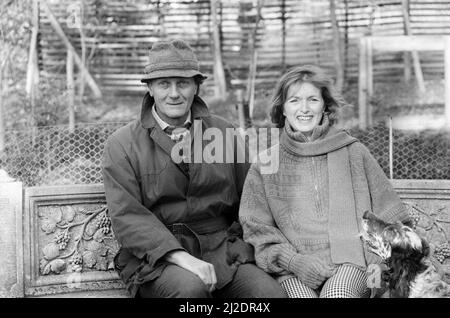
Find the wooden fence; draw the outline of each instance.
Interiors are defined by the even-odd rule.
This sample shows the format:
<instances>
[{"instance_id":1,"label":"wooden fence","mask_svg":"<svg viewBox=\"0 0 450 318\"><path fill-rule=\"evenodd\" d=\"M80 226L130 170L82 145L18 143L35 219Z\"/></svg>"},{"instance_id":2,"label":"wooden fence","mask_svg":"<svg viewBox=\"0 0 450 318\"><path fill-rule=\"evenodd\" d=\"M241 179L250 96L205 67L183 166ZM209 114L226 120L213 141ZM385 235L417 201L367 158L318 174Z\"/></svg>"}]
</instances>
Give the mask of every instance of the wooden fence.
<instances>
[{"instance_id":1,"label":"wooden fence","mask_svg":"<svg viewBox=\"0 0 450 318\"><path fill-rule=\"evenodd\" d=\"M206 87L213 86L213 46L211 34L210 4L209 0L112 1L98 0L71 1L70 0L47 1L77 52L81 54L80 30L70 23L75 4L83 2L83 34L89 70L103 91L128 92L142 92L143 87L139 81L149 48L157 39L177 37L185 38L195 49L201 61L201 68L208 76ZM334 65L329 0L262 0L261 17L256 33L257 65L256 88L272 87L283 71L294 65L309 63L319 64L333 71ZM358 46L360 36L404 35L402 0L336 0L336 13L343 46L343 61L346 80L351 83L357 83L358 73ZM252 54L249 42L255 29L256 9L254 0L221 0L219 8L221 42L224 66L228 82L247 85ZM450 35L450 0L410 0L409 11L413 35ZM66 61L66 47L53 29L44 11L39 10L39 35L38 50L40 74L48 77L65 79ZM375 84L379 79L397 81L404 73L403 52L373 52L373 73ZM444 57L442 52L419 52L420 60L425 79L444 78Z\"/></svg>"}]
</instances>

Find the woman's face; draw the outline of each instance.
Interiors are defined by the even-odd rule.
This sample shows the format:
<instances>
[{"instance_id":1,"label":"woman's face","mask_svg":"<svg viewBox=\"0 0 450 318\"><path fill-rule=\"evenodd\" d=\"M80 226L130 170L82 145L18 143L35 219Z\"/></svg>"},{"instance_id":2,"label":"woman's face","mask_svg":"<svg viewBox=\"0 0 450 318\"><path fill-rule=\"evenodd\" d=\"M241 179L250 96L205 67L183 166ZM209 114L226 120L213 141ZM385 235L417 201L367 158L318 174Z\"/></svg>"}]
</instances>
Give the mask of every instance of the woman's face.
<instances>
[{"instance_id":1,"label":"woman's face","mask_svg":"<svg viewBox=\"0 0 450 318\"><path fill-rule=\"evenodd\" d=\"M294 83L288 90L287 97L283 107L283 114L287 119L293 130L302 132L307 135L311 134L314 128L319 125L323 115L324 105L324 101L321 92L321 90L314 85L308 82Z\"/></svg>"}]
</instances>

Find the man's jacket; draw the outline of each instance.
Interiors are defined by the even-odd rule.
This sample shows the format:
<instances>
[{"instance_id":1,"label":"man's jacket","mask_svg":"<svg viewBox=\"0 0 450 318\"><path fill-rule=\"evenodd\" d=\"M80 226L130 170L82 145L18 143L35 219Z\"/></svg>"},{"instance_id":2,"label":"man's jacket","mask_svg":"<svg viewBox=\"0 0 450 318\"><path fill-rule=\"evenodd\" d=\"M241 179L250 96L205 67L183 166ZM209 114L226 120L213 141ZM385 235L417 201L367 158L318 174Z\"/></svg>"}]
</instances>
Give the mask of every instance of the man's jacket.
<instances>
[{"instance_id":1,"label":"man's jacket","mask_svg":"<svg viewBox=\"0 0 450 318\"><path fill-rule=\"evenodd\" d=\"M103 175L108 209L114 233L121 247L115 258L116 269L132 295L136 294L139 285L157 278L168 263L163 258L169 251L184 250L214 265L218 281L216 288L220 289L232 279L239 264L253 261L253 248L241 240L242 230L238 222L238 207L244 181L249 165L245 163L201 163L176 164L171 158L171 151L175 144L156 122L151 112L154 101L147 92L143 101L140 119L132 122L114 132L108 139L105 146L103 162ZM192 113L191 142L200 140L204 146L209 144L212 140L203 140L201 135L194 136L193 129L196 120L201 120L202 131L208 128L214 127L220 130L225 139L227 128L234 128L231 124L220 118L210 114L204 102L196 95L191 109ZM229 145L222 148L224 152L234 148ZM191 147L193 157L195 144Z\"/></svg>"}]
</instances>

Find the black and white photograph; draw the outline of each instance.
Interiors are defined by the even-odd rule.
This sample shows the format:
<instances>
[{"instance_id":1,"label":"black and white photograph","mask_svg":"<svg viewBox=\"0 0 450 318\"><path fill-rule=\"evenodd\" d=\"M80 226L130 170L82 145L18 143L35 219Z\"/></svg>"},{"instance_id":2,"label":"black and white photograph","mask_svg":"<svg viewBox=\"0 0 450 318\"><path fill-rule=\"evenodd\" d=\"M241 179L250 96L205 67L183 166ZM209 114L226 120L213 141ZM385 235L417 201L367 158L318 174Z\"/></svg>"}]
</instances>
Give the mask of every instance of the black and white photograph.
<instances>
[{"instance_id":1,"label":"black and white photograph","mask_svg":"<svg viewBox=\"0 0 450 318\"><path fill-rule=\"evenodd\" d=\"M149 304L161 314L204 317L256 314L260 316L298 310L303 298L357 298L376 303L391 298L450 298L450 0L0 0L0 299L136 299L160 299Z\"/></svg>"}]
</instances>

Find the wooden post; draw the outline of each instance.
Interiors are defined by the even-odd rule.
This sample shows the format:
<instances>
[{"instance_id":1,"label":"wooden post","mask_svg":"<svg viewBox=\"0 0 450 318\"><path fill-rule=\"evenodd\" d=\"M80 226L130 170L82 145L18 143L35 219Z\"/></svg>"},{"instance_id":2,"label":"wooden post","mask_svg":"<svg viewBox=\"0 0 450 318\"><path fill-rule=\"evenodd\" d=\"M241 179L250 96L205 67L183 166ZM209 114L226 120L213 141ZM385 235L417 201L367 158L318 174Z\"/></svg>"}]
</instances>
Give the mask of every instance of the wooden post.
<instances>
[{"instance_id":1,"label":"wooden post","mask_svg":"<svg viewBox=\"0 0 450 318\"><path fill-rule=\"evenodd\" d=\"M405 52L403 53L404 63L404 81L405 83L409 83L411 80L411 53L409 52Z\"/></svg>"},{"instance_id":2,"label":"wooden post","mask_svg":"<svg viewBox=\"0 0 450 318\"><path fill-rule=\"evenodd\" d=\"M57 34L61 39L65 45L68 50L72 51L74 60L81 72L83 72L85 76L86 80L88 84L92 90L95 97L99 98L103 97L101 91L90 73L86 68L81 59L70 42L69 38L65 34L59 23L53 14L46 0L41 0L42 7L46 13L46 14L49 19L51 24L55 30Z\"/></svg>"},{"instance_id":3,"label":"wooden post","mask_svg":"<svg viewBox=\"0 0 450 318\"><path fill-rule=\"evenodd\" d=\"M28 61L27 70L26 93L29 98L33 96L33 91L37 83L35 82L38 80L37 57L37 48L38 26L38 5L37 0L33 0L33 10L32 27L32 31L30 44Z\"/></svg>"},{"instance_id":4,"label":"wooden post","mask_svg":"<svg viewBox=\"0 0 450 318\"><path fill-rule=\"evenodd\" d=\"M32 32L29 51L28 63L27 68L26 91L27 98L29 99L31 107L31 122L30 124L33 128L35 125L35 118L36 96L36 88L39 83L38 55L37 52L37 41L39 26L39 15L38 0L33 0L32 27Z\"/></svg>"},{"instance_id":5,"label":"wooden post","mask_svg":"<svg viewBox=\"0 0 450 318\"><path fill-rule=\"evenodd\" d=\"M367 125L370 127L373 123L373 115L372 117L373 112L371 100L373 95L373 89L374 91L373 84L373 48L372 41L371 37L366 37L366 48L365 52L366 54L366 70L367 74L366 78L367 82L366 88L368 89L366 94L367 98L366 102L367 104L366 111Z\"/></svg>"},{"instance_id":6,"label":"wooden post","mask_svg":"<svg viewBox=\"0 0 450 318\"><path fill-rule=\"evenodd\" d=\"M264 0L257 0L256 17L254 26L253 31L249 39L249 44L251 59L249 70L249 74L247 88L247 95L246 100L248 103L248 108L249 108L248 112L250 123L251 126L251 120L253 116L254 97L255 89L255 84L257 69L257 50L256 46L257 38L257 34L259 23L261 19L261 12Z\"/></svg>"},{"instance_id":7,"label":"wooden post","mask_svg":"<svg viewBox=\"0 0 450 318\"><path fill-rule=\"evenodd\" d=\"M420 92L424 93L425 91L425 87L423 75L421 67L420 62L419 56L417 51L412 51L411 53L413 61L414 71L416 78L417 82Z\"/></svg>"},{"instance_id":8,"label":"wooden post","mask_svg":"<svg viewBox=\"0 0 450 318\"><path fill-rule=\"evenodd\" d=\"M248 95L249 115L250 119L252 119L253 118L254 102L255 89L257 69L258 53L256 49L255 49L253 53L253 55L252 62L250 67L249 82L249 97Z\"/></svg>"},{"instance_id":9,"label":"wooden post","mask_svg":"<svg viewBox=\"0 0 450 318\"><path fill-rule=\"evenodd\" d=\"M81 60L83 65L86 65L86 41L83 28L84 28L84 1L80 1L80 17L79 22L80 20L79 26L79 30L81 45ZM83 100L85 85L85 81L84 74L83 70L80 69L79 74L79 83L78 100L78 104L81 105L83 104Z\"/></svg>"},{"instance_id":10,"label":"wooden post","mask_svg":"<svg viewBox=\"0 0 450 318\"><path fill-rule=\"evenodd\" d=\"M239 125L240 127L245 129L246 127L246 117L245 115L244 104L243 89L239 88L237 89L236 90L236 97L238 112Z\"/></svg>"},{"instance_id":11,"label":"wooden post","mask_svg":"<svg viewBox=\"0 0 450 318\"><path fill-rule=\"evenodd\" d=\"M286 4L286 0L282 0L281 3L281 13L282 33L282 38L281 57L281 66L282 64L281 70L282 74L284 74L286 70Z\"/></svg>"},{"instance_id":12,"label":"wooden post","mask_svg":"<svg viewBox=\"0 0 450 318\"><path fill-rule=\"evenodd\" d=\"M344 82L347 77L348 72L347 69L348 62L349 56L348 57L349 47L349 7L348 0L344 0L345 6L345 16L344 37L344 55L343 59L344 67L343 65L344 73Z\"/></svg>"},{"instance_id":13,"label":"wooden post","mask_svg":"<svg viewBox=\"0 0 450 318\"><path fill-rule=\"evenodd\" d=\"M211 17L214 48L214 75L215 87L216 95L222 99L226 99L226 83L225 74L223 66L221 47L220 35L219 28L219 22L217 18L217 1L221 0L211 0Z\"/></svg>"},{"instance_id":14,"label":"wooden post","mask_svg":"<svg viewBox=\"0 0 450 318\"><path fill-rule=\"evenodd\" d=\"M450 130L450 36L446 36L444 37L445 45L444 53L445 73L445 114L446 128Z\"/></svg>"},{"instance_id":15,"label":"wooden post","mask_svg":"<svg viewBox=\"0 0 450 318\"><path fill-rule=\"evenodd\" d=\"M336 16L336 7L335 0L330 0L330 14L332 27L333 37L333 44L334 64L336 72L336 87L339 92L341 92L343 87L344 77L342 61L342 57L341 42L338 22Z\"/></svg>"},{"instance_id":16,"label":"wooden post","mask_svg":"<svg viewBox=\"0 0 450 318\"><path fill-rule=\"evenodd\" d=\"M4 124L3 99L4 88L3 75L3 71L6 65L6 58L5 60L0 62L0 154L4 151L5 147L5 128Z\"/></svg>"},{"instance_id":17,"label":"wooden post","mask_svg":"<svg viewBox=\"0 0 450 318\"><path fill-rule=\"evenodd\" d=\"M68 96L68 102L69 124L69 131L73 134L75 127L75 96L74 73L74 62L73 55L72 51L68 50L67 52L66 71L67 84Z\"/></svg>"},{"instance_id":18,"label":"wooden post","mask_svg":"<svg viewBox=\"0 0 450 318\"><path fill-rule=\"evenodd\" d=\"M408 83L411 79L411 56L410 52L405 52L403 53L404 65L404 79L405 83ZM406 13L409 18L410 12L410 2L409 0L405 0L403 3L404 8L403 9L405 13L406 11ZM404 33L407 34L408 30L406 26L406 23L404 23Z\"/></svg>"},{"instance_id":19,"label":"wooden post","mask_svg":"<svg viewBox=\"0 0 450 318\"><path fill-rule=\"evenodd\" d=\"M392 122L392 118L393 117L389 116L389 165L390 179L393 180L393 135Z\"/></svg>"},{"instance_id":20,"label":"wooden post","mask_svg":"<svg viewBox=\"0 0 450 318\"><path fill-rule=\"evenodd\" d=\"M359 129L367 129L367 75L368 77L367 70L367 53L366 55L367 47L365 37L361 37L359 45L359 77L358 94L359 102L358 100L359 118Z\"/></svg>"},{"instance_id":21,"label":"wooden post","mask_svg":"<svg viewBox=\"0 0 450 318\"><path fill-rule=\"evenodd\" d=\"M417 82L420 92L425 92L425 87L422 70L421 68L419 56L417 51L413 50L411 53L413 60L413 62L414 70ZM412 35L410 23L409 10L409 0L402 0L402 8L406 33L406 35Z\"/></svg>"}]
</instances>

